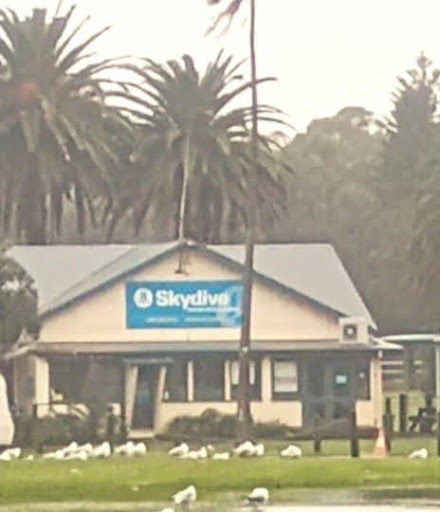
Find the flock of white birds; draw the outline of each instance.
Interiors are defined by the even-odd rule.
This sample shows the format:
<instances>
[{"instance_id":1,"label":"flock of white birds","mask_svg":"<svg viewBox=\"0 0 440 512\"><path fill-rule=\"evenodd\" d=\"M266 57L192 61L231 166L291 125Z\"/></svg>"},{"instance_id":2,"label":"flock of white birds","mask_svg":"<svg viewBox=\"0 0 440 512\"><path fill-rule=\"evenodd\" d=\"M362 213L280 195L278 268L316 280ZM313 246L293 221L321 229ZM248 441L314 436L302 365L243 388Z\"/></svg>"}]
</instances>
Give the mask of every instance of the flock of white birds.
<instances>
[{"instance_id":1,"label":"flock of white birds","mask_svg":"<svg viewBox=\"0 0 440 512\"><path fill-rule=\"evenodd\" d=\"M40 457L45 460L73 461L71 460L85 461L89 459L108 458L112 455L112 451L110 443L106 441L100 444L94 446L90 443L82 444L73 441L67 446L54 451L45 453ZM128 442L115 448L114 453L126 457L138 457L146 455L147 451L147 446L142 442L135 443L129 440ZM22 458L28 461L36 460L33 454L22 457L22 452L21 448L15 447L6 449L0 454L0 462L8 462Z\"/></svg>"},{"instance_id":2,"label":"flock of white birds","mask_svg":"<svg viewBox=\"0 0 440 512\"><path fill-rule=\"evenodd\" d=\"M201 459L224 460L229 460L232 456L250 458L264 457L265 449L264 444L245 441L235 446L232 451L216 452L214 447L209 444L196 449L191 449L189 445L185 442L178 444L169 450L169 456L181 459L197 460ZM52 452L45 453L40 457L44 460L51 460L70 461L74 460L85 461L89 459L108 458L112 455L112 449L110 443L106 441L95 446L90 443L82 444L73 441L67 446ZM191 485L171 496L175 508L165 508L161 512L175 512L179 510L189 508L197 499L197 492L195 486ZM129 441L114 448L114 454L126 457L144 457L147 453L146 443ZM244 499L245 503L257 510L266 505L269 500L269 489L262 487L256 487ZM0 462L9 462L16 459L35 460L35 456L31 454L24 458L20 447L12 447L4 450L0 455ZM280 451L280 458L299 458L303 455L301 448L292 444ZM429 455L427 448L422 448L409 453L409 459L427 459Z\"/></svg>"},{"instance_id":3,"label":"flock of white birds","mask_svg":"<svg viewBox=\"0 0 440 512\"><path fill-rule=\"evenodd\" d=\"M233 448L232 452L216 452L213 446L209 444L192 450L187 443L183 442L170 449L168 453L170 456L182 459L189 459L194 460L211 458L214 460L229 460L234 455L239 457L256 458L264 456L265 452L265 446L261 443L255 443L251 441L244 441ZM284 458L298 458L302 456L302 452L301 448L295 445L291 445L280 451L280 456Z\"/></svg>"}]
</instances>

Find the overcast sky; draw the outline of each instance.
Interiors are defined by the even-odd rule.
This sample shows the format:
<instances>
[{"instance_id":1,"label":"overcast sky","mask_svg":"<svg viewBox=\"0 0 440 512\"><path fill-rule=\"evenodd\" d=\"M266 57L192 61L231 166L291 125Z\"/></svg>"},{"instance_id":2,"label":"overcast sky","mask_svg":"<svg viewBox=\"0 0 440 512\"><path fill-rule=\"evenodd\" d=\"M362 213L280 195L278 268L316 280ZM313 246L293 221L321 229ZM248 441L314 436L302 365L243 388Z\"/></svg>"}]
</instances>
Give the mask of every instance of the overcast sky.
<instances>
[{"instance_id":1,"label":"overcast sky","mask_svg":"<svg viewBox=\"0 0 440 512\"><path fill-rule=\"evenodd\" d=\"M278 83L262 86L261 99L281 108L289 115L291 123L302 131L312 119L332 115L345 106L360 105L381 114L389 109L390 94L396 84L395 77L413 65L416 57L423 50L435 63L440 65L440 0L257 0L258 60L259 76L277 76ZM160 60L178 57L185 53L192 54L202 66L223 46L241 58L247 55L246 19L237 22L230 32L221 37L205 36L214 11L206 5L206 0L76 0L79 12L92 15L94 28L109 24L114 28L100 41L100 51L107 55L134 54ZM45 6L53 10L57 0L0 0L0 6L11 6L24 13L37 6ZM64 0L65 7L70 5L69 0Z\"/></svg>"}]
</instances>

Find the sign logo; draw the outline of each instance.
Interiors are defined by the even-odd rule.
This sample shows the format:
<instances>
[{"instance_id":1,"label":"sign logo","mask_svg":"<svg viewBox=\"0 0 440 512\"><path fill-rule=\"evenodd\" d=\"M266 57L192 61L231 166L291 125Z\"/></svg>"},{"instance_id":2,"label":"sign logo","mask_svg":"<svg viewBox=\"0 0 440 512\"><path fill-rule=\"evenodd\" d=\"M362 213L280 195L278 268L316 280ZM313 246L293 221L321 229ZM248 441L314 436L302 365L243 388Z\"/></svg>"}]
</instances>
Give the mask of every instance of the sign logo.
<instances>
[{"instance_id":1,"label":"sign logo","mask_svg":"<svg viewBox=\"0 0 440 512\"><path fill-rule=\"evenodd\" d=\"M243 287L240 282L232 281L208 281L176 282L168 282L126 283L126 292L127 328L207 328L238 327L242 324L242 305Z\"/></svg>"},{"instance_id":2,"label":"sign logo","mask_svg":"<svg viewBox=\"0 0 440 512\"><path fill-rule=\"evenodd\" d=\"M142 309L144 309L148 308L152 305L154 301L154 297L152 292L147 288L138 288L135 292L133 296L133 299L136 306Z\"/></svg>"}]
</instances>

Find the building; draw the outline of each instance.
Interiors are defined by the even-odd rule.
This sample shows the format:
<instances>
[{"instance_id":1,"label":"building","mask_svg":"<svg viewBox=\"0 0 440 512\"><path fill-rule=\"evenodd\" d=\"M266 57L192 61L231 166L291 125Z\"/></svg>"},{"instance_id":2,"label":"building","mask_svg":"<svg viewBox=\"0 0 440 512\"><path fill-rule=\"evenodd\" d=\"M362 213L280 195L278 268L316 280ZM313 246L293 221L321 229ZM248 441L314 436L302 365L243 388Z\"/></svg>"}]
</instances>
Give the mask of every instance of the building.
<instances>
[{"instance_id":1,"label":"building","mask_svg":"<svg viewBox=\"0 0 440 512\"><path fill-rule=\"evenodd\" d=\"M25 412L43 415L71 404L87 404L94 400L116 404L133 436L161 432L170 420L181 415L197 415L210 407L225 413L235 413L238 378L237 352L240 330L242 285L240 281L245 249L241 246L206 246L170 243L150 245L62 246L15 246L9 252L34 278L39 289L42 326L39 339L17 350L14 359L14 394L17 405ZM299 428L312 425L317 415L327 422L345 416L355 406L359 426L378 427L382 417L381 342L374 337L375 323L332 247L324 244L285 244L281 245L258 245L255 249L255 274L251 329L252 340L250 382L252 393L252 412L256 421L266 422L277 421Z\"/></svg>"}]
</instances>

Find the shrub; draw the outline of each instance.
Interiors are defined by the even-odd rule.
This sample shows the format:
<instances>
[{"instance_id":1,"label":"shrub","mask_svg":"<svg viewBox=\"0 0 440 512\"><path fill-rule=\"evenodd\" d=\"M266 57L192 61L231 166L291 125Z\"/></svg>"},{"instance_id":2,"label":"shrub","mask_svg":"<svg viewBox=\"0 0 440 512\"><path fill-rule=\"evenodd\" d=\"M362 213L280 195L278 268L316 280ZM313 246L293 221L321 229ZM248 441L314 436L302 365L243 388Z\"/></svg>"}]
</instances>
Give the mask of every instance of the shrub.
<instances>
[{"instance_id":1,"label":"shrub","mask_svg":"<svg viewBox=\"0 0 440 512\"><path fill-rule=\"evenodd\" d=\"M214 409L206 409L199 417L185 416L178 417L171 421L168 426L165 433L166 437L181 439L201 439L224 438L231 438L235 436L236 430L236 420L234 415L225 415L220 413Z\"/></svg>"},{"instance_id":2,"label":"shrub","mask_svg":"<svg viewBox=\"0 0 440 512\"><path fill-rule=\"evenodd\" d=\"M36 449L40 449L45 446L58 445L64 445L74 440L80 443L91 442L96 442L103 439L105 435L105 405L92 403L87 406L89 413L81 415L74 412L66 414L60 414L38 418L21 416L16 419L16 430L14 443L20 446L28 446Z\"/></svg>"},{"instance_id":3,"label":"shrub","mask_svg":"<svg viewBox=\"0 0 440 512\"><path fill-rule=\"evenodd\" d=\"M292 428L277 421L276 422L260 423L254 424L253 429L254 437L258 438L267 439L285 439L289 437L292 432Z\"/></svg>"},{"instance_id":4,"label":"shrub","mask_svg":"<svg viewBox=\"0 0 440 512\"><path fill-rule=\"evenodd\" d=\"M214 409L206 409L199 417L185 416L180 416L171 421L168 426L165 435L168 438L193 440L200 439L231 439L236 437L237 429L237 421L235 415L226 415L219 412ZM269 423L258 423L253 426L252 433L252 437L259 438L283 439L288 438L291 433L292 429L285 425L279 422L273 422Z\"/></svg>"},{"instance_id":5,"label":"shrub","mask_svg":"<svg viewBox=\"0 0 440 512\"><path fill-rule=\"evenodd\" d=\"M73 440L80 442L84 442L88 439L88 434L85 422L74 415L63 415L61 416L39 418L27 417L21 417L17 423L14 443L20 446L27 446L38 450L49 445L63 445L68 443Z\"/></svg>"}]
</instances>

